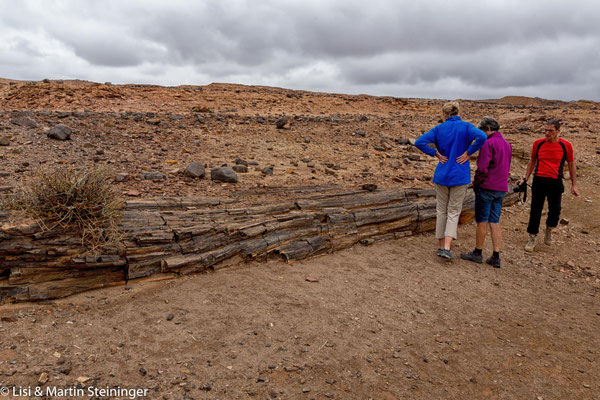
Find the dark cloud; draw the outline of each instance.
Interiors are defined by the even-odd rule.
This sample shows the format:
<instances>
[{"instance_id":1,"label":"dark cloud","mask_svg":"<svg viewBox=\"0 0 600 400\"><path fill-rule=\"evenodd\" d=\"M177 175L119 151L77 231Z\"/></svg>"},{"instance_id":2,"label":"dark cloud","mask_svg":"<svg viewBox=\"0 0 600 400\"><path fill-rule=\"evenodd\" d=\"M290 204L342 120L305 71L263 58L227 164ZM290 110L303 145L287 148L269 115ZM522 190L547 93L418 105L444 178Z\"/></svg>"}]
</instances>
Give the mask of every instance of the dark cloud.
<instances>
[{"instance_id":1,"label":"dark cloud","mask_svg":"<svg viewBox=\"0 0 600 400\"><path fill-rule=\"evenodd\" d=\"M246 0L196 1L191 0L155 1L74 1L51 2L39 1L0 2L0 33L13 40L0 45L0 69L14 78L46 77L48 72L101 81L171 84L225 81L327 91L421 97L486 98L515 94L566 99L588 98L600 100L599 78L600 72L600 25L596 21L600 6L597 2L580 0L565 2L538 0L527 1L416 1L372 0L368 2L352 0L254 1ZM14 64L22 65L24 60L30 60L24 69L13 68Z\"/></svg>"}]
</instances>

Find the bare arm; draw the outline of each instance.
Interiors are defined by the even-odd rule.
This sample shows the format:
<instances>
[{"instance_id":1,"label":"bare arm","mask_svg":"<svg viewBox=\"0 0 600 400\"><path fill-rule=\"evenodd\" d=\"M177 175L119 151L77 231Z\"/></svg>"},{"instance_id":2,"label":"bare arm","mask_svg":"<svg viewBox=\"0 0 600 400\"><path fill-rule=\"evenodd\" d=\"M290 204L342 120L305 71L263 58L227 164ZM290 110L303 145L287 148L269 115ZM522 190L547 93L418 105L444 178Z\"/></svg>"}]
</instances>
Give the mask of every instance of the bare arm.
<instances>
[{"instance_id":1,"label":"bare arm","mask_svg":"<svg viewBox=\"0 0 600 400\"><path fill-rule=\"evenodd\" d=\"M576 196L580 195L579 194L577 186L576 169L575 163L574 161L572 162L568 162L569 174L571 182L571 193Z\"/></svg>"}]
</instances>

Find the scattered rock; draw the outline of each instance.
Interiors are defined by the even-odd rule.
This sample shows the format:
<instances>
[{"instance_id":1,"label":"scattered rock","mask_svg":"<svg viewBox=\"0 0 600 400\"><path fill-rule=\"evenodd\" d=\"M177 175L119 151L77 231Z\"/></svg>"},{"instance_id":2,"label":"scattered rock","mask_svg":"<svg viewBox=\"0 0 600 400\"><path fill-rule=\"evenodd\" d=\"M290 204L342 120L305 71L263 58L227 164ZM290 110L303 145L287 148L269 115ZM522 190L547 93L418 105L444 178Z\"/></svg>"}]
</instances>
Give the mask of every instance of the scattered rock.
<instances>
[{"instance_id":1,"label":"scattered rock","mask_svg":"<svg viewBox=\"0 0 600 400\"><path fill-rule=\"evenodd\" d=\"M232 168L235 172L240 173L247 173L248 171L248 167L244 165L234 165Z\"/></svg>"},{"instance_id":2,"label":"scattered rock","mask_svg":"<svg viewBox=\"0 0 600 400\"><path fill-rule=\"evenodd\" d=\"M175 317L174 314L171 313L167 315L166 318L167 321L172 321L174 318Z\"/></svg>"},{"instance_id":3,"label":"scattered rock","mask_svg":"<svg viewBox=\"0 0 600 400\"><path fill-rule=\"evenodd\" d=\"M127 173L118 173L115 178L115 181L118 182L124 182L128 180L129 178L129 174Z\"/></svg>"},{"instance_id":4,"label":"scattered rock","mask_svg":"<svg viewBox=\"0 0 600 400\"><path fill-rule=\"evenodd\" d=\"M417 154L407 154L402 156L404 157L403 158L408 160L415 161L421 161L421 159L419 155Z\"/></svg>"},{"instance_id":5,"label":"scattered rock","mask_svg":"<svg viewBox=\"0 0 600 400\"><path fill-rule=\"evenodd\" d=\"M318 279L314 277L309 276L305 278L306 281L314 283L319 281Z\"/></svg>"},{"instance_id":6,"label":"scattered rock","mask_svg":"<svg viewBox=\"0 0 600 400\"><path fill-rule=\"evenodd\" d=\"M366 136L366 132L361 130L357 131L355 133L356 136L364 137Z\"/></svg>"},{"instance_id":7,"label":"scattered rock","mask_svg":"<svg viewBox=\"0 0 600 400\"><path fill-rule=\"evenodd\" d=\"M368 121L368 117L366 115L362 115L359 117L359 121L362 122L366 122Z\"/></svg>"},{"instance_id":8,"label":"scattered rock","mask_svg":"<svg viewBox=\"0 0 600 400\"><path fill-rule=\"evenodd\" d=\"M166 179L166 174L163 173L158 171L141 171L140 173L140 177L145 180L150 180L157 181Z\"/></svg>"},{"instance_id":9,"label":"scattered rock","mask_svg":"<svg viewBox=\"0 0 600 400\"><path fill-rule=\"evenodd\" d=\"M41 385L42 385L48 382L49 378L47 373L45 372L44 372L39 376L38 380L38 384Z\"/></svg>"},{"instance_id":10,"label":"scattered rock","mask_svg":"<svg viewBox=\"0 0 600 400\"><path fill-rule=\"evenodd\" d=\"M288 123L290 119L288 118L290 117L282 117L275 122L275 125L277 129L283 129Z\"/></svg>"},{"instance_id":11,"label":"scattered rock","mask_svg":"<svg viewBox=\"0 0 600 400\"><path fill-rule=\"evenodd\" d=\"M47 136L52 139L64 141L65 140L70 140L71 136L72 130L71 128L63 124L59 124L54 127L48 131Z\"/></svg>"},{"instance_id":12,"label":"scattered rock","mask_svg":"<svg viewBox=\"0 0 600 400\"><path fill-rule=\"evenodd\" d=\"M238 157L234 161L235 164L238 165L248 166L249 164L249 162L242 159Z\"/></svg>"},{"instance_id":13,"label":"scattered rock","mask_svg":"<svg viewBox=\"0 0 600 400\"><path fill-rule=\"evenodd\" d=\"M37 122L29 116L22 115L15 118L13 118L10 122L15 125L27 128L33 128L37 127Z\"/></svg>"},{"instance_id":14,"label":"scattered rock","mask_svg":"<svg viewBox=\"0 0 600 400\"><path fill-rule=\"evenodd\" d=\"M193 178L199 178L201 179L205 177L206 173L204 165L198 162L194 161L195 162L192 162L186 167L184 171L184 175Z\"/></svg>"},{"instance_id":15,"label":"scattered rock","mask_svg":"<svg viewBox=\"0 0 600 400\"><path fill-rule=\"evenodd\" d=\"M14 315L4 315L0 317L0 321L5 322L13 323L18 321L17 317Z\"/></svg>"},{"instance_id":16,"label":"scattered rock","mask_svg":"<svg viewBox=\"0 0 600 400\"><path fill-rule=\"evenodd\" d=\"M211 180L229 183L238 183L238 177L235 171L228 167L222 167L220 168L215 168L211 170Z\"/></svg>"},{"instance_id":17,"label":"scattered rock","mask_svg":"<svg viewBox=\"0 0 600 400\"><path fill-rule=\"evenodd\" d=\"M272 176L274 172L274 170L273 172L274 166L270 165L262 169L262 174Z\"/></svg>"},{"instance_id":18,"label":"scattered rock","mask_svg":"<svg viewBox=\"0 0 600 400\"><path fill-rule=\"evenodd\" d=\"M371 192L377 189L377 185L375 184L364 184L360 187L364 190L368 190L367 191Z\"/></svg>"},{"instance_id":19,"label":"scattered rock","mask_svg":"<svg viewBox=\"0 0 600 400\"><path fill-rule=\"evenodd\" d=\"M133 189L126 192L126 194L127 196L136 197L140 196L142 194L137 190Z\"/></svg>"},{"instance_id":20,"label":"scattered rock","mask_svg":"<svg viewBox=\"0 0 600 400\"><path fill-rule=\"evenodd\" d=\"M0 139L0 146L8 146L10 145L10 141L7 137L3 136L1 136Z\"/></svg>"}]
</instances>

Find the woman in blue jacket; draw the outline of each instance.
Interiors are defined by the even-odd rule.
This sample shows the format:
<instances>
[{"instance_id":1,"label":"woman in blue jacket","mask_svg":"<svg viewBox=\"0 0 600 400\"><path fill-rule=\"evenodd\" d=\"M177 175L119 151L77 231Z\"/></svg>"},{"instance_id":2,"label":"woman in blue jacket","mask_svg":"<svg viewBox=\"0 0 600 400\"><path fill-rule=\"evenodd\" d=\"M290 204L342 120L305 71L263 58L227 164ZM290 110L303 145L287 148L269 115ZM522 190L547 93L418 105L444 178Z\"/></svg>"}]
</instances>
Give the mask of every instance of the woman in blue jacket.
<instances>
[{"instance_id":1,"label":"woman in blue jacket","mask_svg":"<svg viewBox=\"0 0 600 400\"><path fill-rule=\"evenodd\" d=\"M437 157L439 161L434 174L433 181L436 187L437 212L436 223L436 237L439 241L438 256L450 260L454 258L450 249L452 240L456 238L458 222L468 185L471 181L469 156L478 151L485 142L487 137L485 133L466 121L462 121L458 115L460 106L455 102L448 102L441 108L446 121L420 136L415 142L415 146L428 155ZM435 149L427 145L432 143L435 145Z\"/></svg>"}]
</instances>

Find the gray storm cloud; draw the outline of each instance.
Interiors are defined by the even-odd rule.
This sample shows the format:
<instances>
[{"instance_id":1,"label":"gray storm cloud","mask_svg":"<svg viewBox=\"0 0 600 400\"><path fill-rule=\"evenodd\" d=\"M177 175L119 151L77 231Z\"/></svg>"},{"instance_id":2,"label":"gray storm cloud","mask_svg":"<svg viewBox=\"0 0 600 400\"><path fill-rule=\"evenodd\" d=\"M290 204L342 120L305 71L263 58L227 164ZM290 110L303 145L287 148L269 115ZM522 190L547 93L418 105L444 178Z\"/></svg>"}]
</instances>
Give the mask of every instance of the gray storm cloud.
<instances>
[{"instance_id":1,"label":"gray storm cloud","mask_svg":"<svg viewBox=\"0 0 600 400\"><path fill-rule=\"evenodd\" d=\"M302 89L415 97L486 98L515 94L565 99L600 99L599 77L600 71L600 24L595 23L600 4L590 1L422 1L270 1L231 0L211 1L176 0L172 1L40 1L0 2L0 32L5 40L0 46L0 76L18 79L71 78L119 82L144 82L170 85L187 83L202 84L218 81L279 86Z\"/></svg>"}]
</instances>

